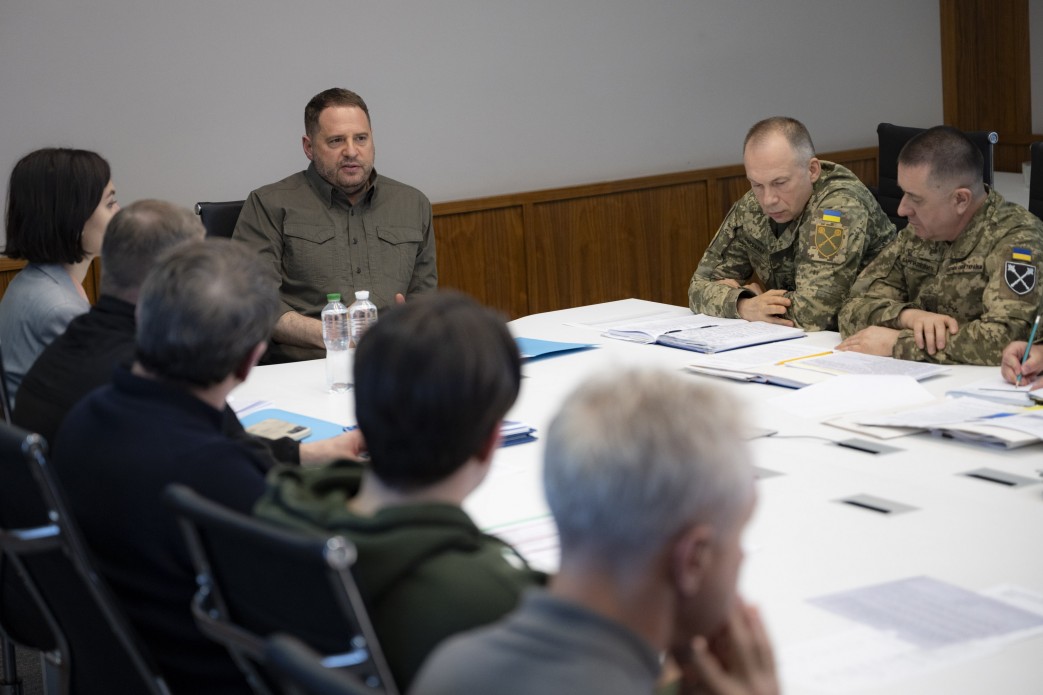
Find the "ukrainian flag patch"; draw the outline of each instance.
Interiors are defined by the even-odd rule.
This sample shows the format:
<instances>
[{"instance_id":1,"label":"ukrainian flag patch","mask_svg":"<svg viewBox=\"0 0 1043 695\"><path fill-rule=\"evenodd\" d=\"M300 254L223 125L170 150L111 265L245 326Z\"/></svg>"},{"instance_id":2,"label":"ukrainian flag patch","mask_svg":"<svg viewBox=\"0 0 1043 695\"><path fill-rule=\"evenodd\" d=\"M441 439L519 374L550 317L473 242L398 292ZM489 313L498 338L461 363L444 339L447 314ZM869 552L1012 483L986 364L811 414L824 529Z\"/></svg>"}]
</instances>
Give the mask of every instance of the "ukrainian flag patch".
<instances>
[{"instance_id":1,"label":"ukrainian flag patch","mask_svg":"<svg viewBox=\"0 0 1043 695\"><path fill-rule=\"evenodd\" d=\"M833 210L825 209L827 210L823 210L823 215L822 220L829 222L841 222L842 212Z\"/></svg>"},{"instance_id":2,"label":"ukrainian flag patch","mask_svg":"<svg viewBox=\"0 0 1043 695\"><path fill-rule=\"evenodd\" d=\"M1031 262L1032 260L1032 252L1028 249L1017 247L1012 247L1012 260Z\"/></svg>"}]
</instances>

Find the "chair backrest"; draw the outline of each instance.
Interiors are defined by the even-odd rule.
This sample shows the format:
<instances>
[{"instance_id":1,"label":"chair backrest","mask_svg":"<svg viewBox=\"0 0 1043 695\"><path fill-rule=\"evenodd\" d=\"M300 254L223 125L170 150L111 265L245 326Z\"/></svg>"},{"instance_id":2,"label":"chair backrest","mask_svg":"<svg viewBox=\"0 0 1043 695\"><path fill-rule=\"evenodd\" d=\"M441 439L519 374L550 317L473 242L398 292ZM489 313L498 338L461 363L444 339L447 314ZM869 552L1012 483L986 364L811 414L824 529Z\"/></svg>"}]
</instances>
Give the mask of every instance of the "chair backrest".
<instances>
[{"instance_id":1,"label":"chair backrest","mask_svg":"<svg viewBox=\"0 0 1043 695\"><path fill-rule=\"evenodd\" d=\"M5 423L11 423L12 411L10 399L6 379L7 379L2 354L2 349L0 349L0 416Z\"/></svg>"},{"instance_id":2,"label":"chair backrest","mask_svg":"<svg viewBox=\"0 0 1043 695\"><path fill-rule=\"evenodd\" d=\"M322 654L324 662L329 668L344 668L376 692L393 694L397 692L349 568L355 561L355 547L341 536L322 537L289 530L230 510L181 485L169 485L163 498L177 515L197 572L199 587L191 610L203 634L226 646L256 692L279 692L272 679L263 668L265 642L273 633L291 634Z\"/></svg>"},{"instance_id":3,"label":"chair backrest","mask_svg":"<svg viewBox=\"0 0 1043 695\"><path fill-rule=\"evenodd\" d=\"M1029 191L1029 210L1038 217L1043 219L1043 142L1035 142L1030 145L1031 157L1031 165Z\"/></svg>"},{"instance_id":4,"label":"chair backrest","mask_svg":"<svg viewBox=\"0 0 1043 695\"><path fill-rule=\"evenodd\" d=\"M899 126L888 123L880 123L877 128L879 148L878 155L878 179L875 194L882 209L896 225L898 229L904 228L907 223L906 218L898 216L898 208L903 194L897 182L897 165L899 153L911 138L924 130L920 128ZM994 184L993 145L998 142L998 134L991 131L973 131L964 133L982 150L983 160L983 182L990 186Z\"/></svg>"},{"instance_id":5,"label":"chair backrest","mask_svg":"<svg viewBox=\"0 0 1043 695\"><path fill-rule=\"evenodd\" d=\"M328 668L324 664L321 656L302 642L288 635L278 633L267 641L264 654L264 663L267 670L273 675L285 692L295 695L372 695L375 691L347 672Z\"/></svg>"},{"instance_id":6,"label":"chair backrest","mask_svg":"<svg viewBox=\"0 0 1043 695\"><path fill-rule=\"evenodd\" d=\"M54 644L44 646L57 652L59 692L132 692L168 695L170 690L154 666L103 580L98 575L78 530L68 512L58 483L51 471L42 437L0 422L0 549L7 565L16 570ZM3 605L12 599L4 582ZM41 626L13 626L28 633Z\"/></svg>"},{"instance_id":7,"label":"chair backrest","mask_svg":"<svg viewBox=\"0 0 1043 695\"><path fill-rule=\"evenodd\" d=\"M199 215L208 237L219 237L230 238L233 232L245 200L237 201L215 202L198 202L195 207L195 212Z\"/></svg>"}]
</instances>

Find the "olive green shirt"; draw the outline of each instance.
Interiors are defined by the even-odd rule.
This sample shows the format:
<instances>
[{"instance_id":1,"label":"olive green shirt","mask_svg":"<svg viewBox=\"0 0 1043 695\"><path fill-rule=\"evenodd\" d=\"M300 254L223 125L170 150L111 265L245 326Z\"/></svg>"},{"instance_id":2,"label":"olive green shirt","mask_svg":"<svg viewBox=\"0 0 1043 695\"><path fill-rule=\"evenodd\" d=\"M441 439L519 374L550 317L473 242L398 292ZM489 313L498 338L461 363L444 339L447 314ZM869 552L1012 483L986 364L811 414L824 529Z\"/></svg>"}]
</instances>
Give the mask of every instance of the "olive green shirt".
<instances>
[{"instance_id":1,"label":"olive green shirt","mask_svg":"<svg viewBox=\"0 0 1043 695\"><path fill-rule=\"evenodd\" d=\"M755 273L766 289L782 289L792 303L785 317L806 330L836 330L837 314L858 274L894 237L896 229L865 185L847 167L821 160L821 174L803 211L777 236L751 190L732 207L697 267L689 286L689 306L693 312L738 319L738 299L754 296L749 290L731 288L716 281L735 279L741 285L750 281Z\"/></svg>"},{"instance_id":2,"label":"olive green shirt","mask_svg":"<svg viewBox=\"0 0 1043 695\"><path fill-rule=\"evenodd\" d=\"M1004 348L1010 341L1027 338L1043 292L1038 278L1043 247L1043 222L1020 206L1006 201L996 191L990 191L985 202L954 241L929 241L918 238L909 227L865 269L852 288L851 297L840 311L840 330L845 337L871 325L901 330L892 354L896 358L934 362L998 365ZM911 329L900 329L899 314L909 308L953 316L959 324L958 333L947 338L946 347L932 355L917 346Z\"/></svg>"},{"instance_id":3,"label":"olive green shirt","mask_svg":"<svg viewBox=\"0 0 1043 695\"><path fill-rule=\"evenodd\" d=\"M354 291L367 290L380 311L394 304L396 292L408 296L434 290L438 284L431 204L419 190L372 172L372 186L360 201L352 206L344 193L324 180L311 164L308 169L253 191L245 202L232 237L250 246L270 271L272 280L278 284L281 299L280 314L292 311L318 319L329 292L341 293L346 305L354 301ZM275 361L322 358L324 350L277 344L271 346Z\"/></svg>"}]
</instances>

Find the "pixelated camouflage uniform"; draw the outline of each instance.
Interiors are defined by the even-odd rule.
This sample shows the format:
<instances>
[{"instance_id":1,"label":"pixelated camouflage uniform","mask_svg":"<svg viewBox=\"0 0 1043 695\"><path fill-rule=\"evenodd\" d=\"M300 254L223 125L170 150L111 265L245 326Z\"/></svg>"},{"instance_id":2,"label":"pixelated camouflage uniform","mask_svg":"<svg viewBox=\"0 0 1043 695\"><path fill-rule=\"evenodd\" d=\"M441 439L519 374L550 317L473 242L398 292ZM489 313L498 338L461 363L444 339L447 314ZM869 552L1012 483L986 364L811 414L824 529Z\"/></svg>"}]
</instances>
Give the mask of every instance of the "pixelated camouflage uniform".
<instances>
[{"instance_id":1,"label":"pixelated camouflage uniform","mask_svg":"<svg viewBox=\"0 0 1043 695\"><path fill-rule=\"evenodd\" d=\"M845 337L873 325L901 330L892 354L896 358L942 363L999 365L1003 348L1014 339L1026 339L1040 303L1039 260L1043 252L1043 225L1037 217L993 191L954 242L920 240L908 227L862 272L840 314L840 330ZM953 316L959 323L959 332L946 338L946 347L932 355L917 346L911 329L900 329L898 316L907 307Z\"/></svg>"},{"instance_id":2,"label":"pixelated camouflage uniform","mask_svg":"<svg viewBox=\"0 0 1043 695\"><path fill-rule=\"evenodd\" d=\"M770 218L763 212L752 191L746 193L731 209L697 267L689 287L689 305L693 312L732 318L738 318L737 303L740 298L755 296L748 290L732 288L715 282L724 279L733 279L744 285L756 274L767 289L783 289L792 302L785 316L807 330L836 330L836 316L859 272L894 238L895 228L870 192L850 170L833 162L821 161L821 174L801 215L793 220L777 239L771 228ZM825 210L839 213L840 222L824 219Z\"/></svg>"}]
</instances>

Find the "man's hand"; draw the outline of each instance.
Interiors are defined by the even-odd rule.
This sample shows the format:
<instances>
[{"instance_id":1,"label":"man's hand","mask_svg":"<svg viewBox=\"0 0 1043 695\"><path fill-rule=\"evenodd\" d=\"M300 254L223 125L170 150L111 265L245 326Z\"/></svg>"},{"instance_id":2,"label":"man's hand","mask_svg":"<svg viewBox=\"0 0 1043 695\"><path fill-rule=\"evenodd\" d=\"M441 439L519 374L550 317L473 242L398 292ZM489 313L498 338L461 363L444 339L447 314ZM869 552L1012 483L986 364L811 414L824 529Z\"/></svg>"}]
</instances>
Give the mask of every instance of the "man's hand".
<instances>
[{"instance_id":1,"label":"man's hand","mask_svg":"<svg viewBox=\"0 0 1043 695\"><path fill-rule=\"evenodd\" d=\"M794 326L793 321L782 318L792 303L790 299L784 296L785 290L776 289L767 291L757 296L738 299L737 310L740 317L749 321L762 321L787 326Z\"/></svg>"},{"instance_id":2,"label":"man's hand","mask_svg":"<svg viewBox=\"0 0 1043 695\"><path fill-rule=\"evenodd\" d=\"M395 303L399 305L403 304L407 301L406 300L405 296L401 293L396 293L395 298Z\"/></svg>"},{"instance_id":3,"label":"man's hand","mask_svg":"<svg viewBox=\"0 0 1043 695\"><path fill-rule=\"evenodd\" d=\"M899 323L903 328L912 329L916 345L921 349L926 349L930 355L934 355L937 351L945 349L948 336L956 334L959 328L957 320L951 316L915 309L904 309L899 316Z\"/></svg>"},{"instance_id":4,"label":"man's hand","mask_svg":"<svg viewBox=\"0 0 1043 695\"><path fill-rule=\"evenodd\" d=\"M338 460L348 459L358 461L365 460L361 457L366 450L364 438L359 430L355 429L330 438L314 442L302 443L300 447L300 465L311 467L325 465Z\"/></svg>"},{"instance_id":5,"label":"man's hand","mask_svg":"<svg viewBox=\"0 0 1043 695\"><path fill-rule=\"evenodd\" d=\"M835 348L842 351L852 351L860 353L891 357L899 335L899 330L875 326L870 326L850 336Z\"/></svg>"},{"instance_id":6,"label":"man's hand","mask_svg":"<svg viewBox=\"0 0 1043 695\"><path fill-rule=\"evenodd\" d=\"M674 657L682 671L679 694L709 693L715 695L778 695L779 689L772 647L757 610L738 601L721 632L708 641L703 637L695 637L689 649L675 650Z\"/></svg>"},{"instance_id":7,"label":"man's hand","mask_svg":"<svg viewBox=\"0 0 1043 695\"><path fill-rule=\"evenodd\" d=\"M1004 379L1011 383L1018 383L1018 376L1021 375L1020 386L1034 385L1043 370L1043 345L1033 345L1028 358L1022 366L1021 362L1028 345L1026 341L1014 341L1003 350L1001 360L1001 373Z\"/></svg>"}]
</instances>

